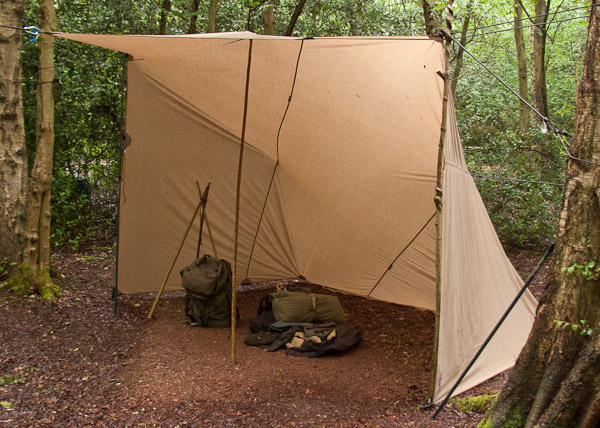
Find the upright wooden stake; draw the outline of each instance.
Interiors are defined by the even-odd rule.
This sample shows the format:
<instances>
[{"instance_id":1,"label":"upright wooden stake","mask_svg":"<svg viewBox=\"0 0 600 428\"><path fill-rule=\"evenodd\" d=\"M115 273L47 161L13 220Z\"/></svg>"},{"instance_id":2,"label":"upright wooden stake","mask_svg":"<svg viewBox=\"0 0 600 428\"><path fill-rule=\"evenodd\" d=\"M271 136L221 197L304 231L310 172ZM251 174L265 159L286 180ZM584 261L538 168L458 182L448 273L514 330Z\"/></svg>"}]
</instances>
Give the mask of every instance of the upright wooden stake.
<instances>
[{"instance_id":1,"label":"upright wooden stake","mask_svg":"<svg viewBox=\"0 0 600 428\"><path fill-rule=\"evenodd\" d=\"M185 232L180 245L174 258L162 283L156 298L150 312L149 313L148 318L152 318L154 312L157 306L159 300L164 290L167 281L177 260L182 249L188 234L191 228L201 206L203 200L200 200L196 207L193 215Z\"/></svg>"},{"instance_id":2,"label":"upright wooden stake","mask_svg":"<svg viewBox=\"0 0 600 428\"><path fill-rule=\"evenodd\" d=\"M206 206L208 194L208 189L212 183L209 183L206 190L206 196L205 201L202 212L203 220L206 224L213 252L215 258L219 258L216 248L210 225L206 211ZM196 182L199 194L201 198L203 198L201 189L198 182ZM201 241L200 239L198 248L199 248ZM199 254L199 250L197 253L197 259ZM203 232L201 230L200 234Z\"/></svg>"},{"instance_id":3,"label":"upright wooden stake","mask_svg":"<svg viewBox=\"0 0 600 428\"><path fill-rule=\"evenodd\" d=\"M214 239L212 233L209 220L208 219L206 212L204 210L204 213L207 229L213 252L215 258L219 258Z\"/></svg>"},{"instance_id":4,"label":"upright wooden stake","mask_svg":"<svg viewBox=\"0 0 600 428\"><path fill-rule=\"evenodd\" d=\"M232 351L232 363L236 364L236 336L237 306L236 301L237 297L236 286L237 256L238 237L239 227L240 194L244 147L245 143L245 137L247 116L248 98L251 63L253 40L249 39L249 46L245 94L242 128L240 146L236 196L235 226L234 233L234 250L233 257L232 280L232 298L231 329Z\"/></svg>"},{"instance_id":5,"label":"upright wooden stake","mask_svg":"<svg viewBox=\"0 0 600 428\"><path fill-rule=\"evenodd\" d=\"M436 194L434 199L436 207L436 299L435 330L432 361L432 367L429 390L429 398L432 402L437 380L437 369L439 337L441 297L442 255L442 222L443 188L444 152L444 146L446 137L448 101L450 94L449 63L451 40L446 38L444 48L445 53L444 72L437 72L444 80L444 86L442 110L441 126L438 157L438 164L436 184ZM453 13L453 0L448 1L448 13L446 21L446 32L451 35L451 28Z\"/></svg>"},{"instance_id":6,"label":"upright wooden stake","mask_svg":"<svg viewBox=\"0 0 600 428\"><path fill-rule=\"evenodd\" d=\"M200 188L199 183L196 181L197 186L201 203L202 211L201 211L199 231L198 242L197 246L196 259L199 258L201 243L202 245L202 236L204 221L205 223L206 213L205 215L208 195L210 189L211 183L209 182L203 193Z\"/></svg>"}]
</instances>

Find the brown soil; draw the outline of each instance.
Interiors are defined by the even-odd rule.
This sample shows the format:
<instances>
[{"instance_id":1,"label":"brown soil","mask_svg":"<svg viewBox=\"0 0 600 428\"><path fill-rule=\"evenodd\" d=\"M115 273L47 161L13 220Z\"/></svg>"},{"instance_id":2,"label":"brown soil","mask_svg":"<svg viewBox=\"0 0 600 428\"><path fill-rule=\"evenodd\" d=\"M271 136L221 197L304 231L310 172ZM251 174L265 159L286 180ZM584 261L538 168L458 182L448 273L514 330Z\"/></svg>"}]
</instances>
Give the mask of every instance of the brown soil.
<instances>
[{"instance_id":1,"label":"brown soil","mask_svg":"<svg viewBox=\"0 0 600 428\"><path fill-rule=\"evenodd\" d=\"M443 410L436 420L432 420L433 409L421 409L427 398L434 325L434 314L422 310L344 295L340 295L349 323L363 329L363 341L359 347L343 355L310 359L285 355L283 351L273 353L244 345L243 338L249 334L248 321L255 313L260 297L272 290L256 290L239 293L240 320L237 336L237 364L231 364L231 338L229 329L204 329L185 325L182 293L172 293L162 299L153 320L146 319L154 296L123 296L119 298L117 316L113 314L111 298L114 270L113 248L93 248L81 253L56 253L53 260L58 272L57 283L64 288L64 298L44 302L38 298L17 298L4 291L0 292L0 315L2 319L0 361L0 426L13 427L240 427L475 427L482 418L481 414L464 412L452 404ZM541 254L520 252L512 257L519 271L525 276L534 268ZM468 393L473 394L497 392L506 380L505 372ZM535 282L536 295L545 281L545 268Z\"/></svg>"}]
</instances>

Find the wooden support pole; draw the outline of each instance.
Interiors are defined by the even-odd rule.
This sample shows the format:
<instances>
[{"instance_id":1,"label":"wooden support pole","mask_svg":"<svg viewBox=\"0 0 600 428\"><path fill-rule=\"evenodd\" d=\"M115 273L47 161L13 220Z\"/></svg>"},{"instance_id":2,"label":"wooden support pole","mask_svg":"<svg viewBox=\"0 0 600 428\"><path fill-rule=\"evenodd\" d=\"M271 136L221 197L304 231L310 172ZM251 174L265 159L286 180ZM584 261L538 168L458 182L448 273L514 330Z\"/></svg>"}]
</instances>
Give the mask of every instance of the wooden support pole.
<instances>
[{"instance_id":1,"label":"wooden support pole","mask_svg":"<svg viewBox=\"0 0 600 428\"><path fill-rule=\"evenodd\" d=\"M199 232L197 248L196 255L196 260L200 255L200 249L202 242L202 237L203 227L205 220L206 214L205 216L208 194L210 189L211 183L209 182L203 193L200 188L199 184L196 180L196 183L201 203L201 211Z\"/></svg>"},{"instance_id":2,"label":"wooden support pole","mask_svg":"<svg viewBox=\"0 0 600 428\"><path fill-rule=\"evenodd\" d=\"M212 233L210 225L210 223L207 216L206 211L204 211L205 220L209 237L211 244L213 252L215 258L219 258L216 247L214 239Z\"/></svg>"},{"instance_id":3,"label":"wooden support pole","mask_svg":"<svg viewBox=\"0 0 600 428\"><path fill-rule=\"evenodd\" d=\"M449 60L450 55L451 39L446 39L444 43L444 70L438 73L444 80L442 111L440 135L438 154L438 163L436 183L436 193L434 199L436 207L436 299L435 328L432 361L432 369L430 378L429 393L430 402L432 402L437 380L437 371L440 321L441 297L442 257L442 223L443 189L444 153L444 147L447 131L448 100L450 95ZM453 0L448 1L448 13L446 21L446 31L451 35L451 26L453 14Z\"/></svg>"},{"instance_id":4,"label":"wooden support pole","mask_svg":"<svg viewBox=\"0 0 600 428\"><path fill-rule=\"evenodd\" d=\"M253 40L249 39L249 45L246 80L245 95L242 126L240 146L238 170L237 182L236 199L234 238L233 262L232 273L232 301L231 324L232 363L236 364L236 343L237 301L236 282L237 260L237 252L239 228L239 218L240 204L241 184L243 157L247 117L249 86Z\"/></svg>"},{"instance_id":5,"label":"wooden support pole","mask_svg":"<svg viewBox=\"0 0 600 428\"><path fill-rule=\"evenodd\" d=\"M188 234L191 228L203 201L199 201L195 209L192 217L181 241L181 243L164 279L162 283L156 298L152 307L149 313L148 318L152 318L154 312L157 306L159 300L163 292L167 281L178 258L182 249Z\"/></svg>"},{"instance_id":6,"label":"wooden support pole","mask_svg":"<svg viewBox=\"0 0 600 428\"><path fill-rule=\"evenodd\" d=\"M212 233L209 220L208 221L208 216L206 212L206 207L208 194L208 190L205 190L206 194L205 202L203 206L202 213L203 218L206 225L209 236L209 238L213 252L215 258L219 258L216 248L215 242ZM202 199L202 192L198 182L196 182L199 194ZM208 183L207 189L210 187L211 183ZM200 255L198 253L197 257Z\"/></svg>"}]
</instances>

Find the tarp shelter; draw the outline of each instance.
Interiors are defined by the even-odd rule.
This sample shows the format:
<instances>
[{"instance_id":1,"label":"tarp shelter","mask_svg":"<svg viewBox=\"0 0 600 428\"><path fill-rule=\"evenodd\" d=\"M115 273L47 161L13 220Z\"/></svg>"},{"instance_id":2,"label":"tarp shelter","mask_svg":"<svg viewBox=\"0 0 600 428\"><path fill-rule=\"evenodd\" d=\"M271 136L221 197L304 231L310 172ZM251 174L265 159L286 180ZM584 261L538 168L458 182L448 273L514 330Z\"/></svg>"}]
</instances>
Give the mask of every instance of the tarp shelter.
<instances>
[{"instance_id":1,"label":"tarp shelter","mask_svg":"<svg viewBox=\"0 0 600 428\"><path fill-rule=\"evenodd\" d=\"M127 140L122 169L118 266L118 289L124 293L156 292L172 260L198 200L197 184L212 183L207 209L220 256L230 259L233 250L236 187L250 45L252 40L242 181L237 278L258 281L300 276L332 288L393 303L440 311L434 401L441 401L480 346L523 284L505 255L464 160L452 100L448 104L448 125L444 149L441 272L440 291L436 291L436 212L434 202L443 101L444 50L440 39L433 37L367 37L306 39L261 36L246 32L178 36L144 36L61 34L58 36L128 53ZM536 303L528 291L455 392L459 393L512 366L528 336ZM196 241L190 239L166 285L169 290L180 289L179 269L195 259Z\"/></svg>"}]
</instances>

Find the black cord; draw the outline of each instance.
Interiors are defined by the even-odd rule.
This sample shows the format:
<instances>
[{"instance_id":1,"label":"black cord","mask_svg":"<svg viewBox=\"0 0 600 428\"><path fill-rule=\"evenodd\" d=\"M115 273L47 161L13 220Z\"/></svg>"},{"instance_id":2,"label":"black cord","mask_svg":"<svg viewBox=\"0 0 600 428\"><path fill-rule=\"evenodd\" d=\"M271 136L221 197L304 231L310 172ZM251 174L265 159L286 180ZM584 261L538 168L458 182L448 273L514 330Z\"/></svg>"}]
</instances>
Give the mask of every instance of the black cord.
<instances>
[{"instance_id":1,"label":"black cord","mask_svg":"<svg viewBox=\"0 0 600 428\"><path fill-rule=\"evenodd\" d=\"M477 29L471 30L474 32L485 29L499 26L507 24L513 24L520 21L528 21L528 18L521 18L523 19L505 21L498 23L476 28ZM561 10L563 11L550 12L546 14L540 15L538 16L542 17L547 17L547 16L560 14L582 9L587 9L591 6L597 6L595 5L591 5L589 6L582 6L569 9Z\"/></svg>"},{"instance_id":2,"label":"black cord","mask_svg":"<svg viewBox=\"0 0 600 428\"><path fill-rule=\"evenodd\" d=\"M549 118L543 115L498 76L462 45L453 37L444 30L440 30L441 34L454 42L465 52L470 56L481 66L495 78L524 104L529 107L532 111L542 119L546 125L548 127L558 136L568 157L573 160L597 166L600 166L600 164L592 161L586 160L573 156L568 149L568 148L562 137L564 135L569 135L564 132L559 130L549 119Z\"/></svg>"},{"instance_id":3,"label":"black cord","mask_svg":"<svg viewBox=\"0 0 600 428\"><path fill-rule=\"evenodd\" d=\"M475 32L468 37L470 38L488 36L488 35L500 33L504 32L513 31L516 29L528 28L538 26L534 24L530 24L532 25L527 25L509 28L510 29L506 29L476 34ZM565 18L560 20L548 21L540 24L550 24L570 21L589 17L589 15L582 15L577 17ZM474 31L481 30L478 29Z\"/></svg>"},{"instance_id":4,"label":"black cord","mask_svg":"<svg viewBox=\"0 0 600 428\"><path fill-rule=\"evenodd\" d=\"M530 180L514 178L510 177L486 175L487 174L470 173L475 178L484 179L488 179L506 181L522 182L527 183L538 184L549 185L557 187L564 187L564 184L558 183Z\"/></svg>"}]
</instances>

